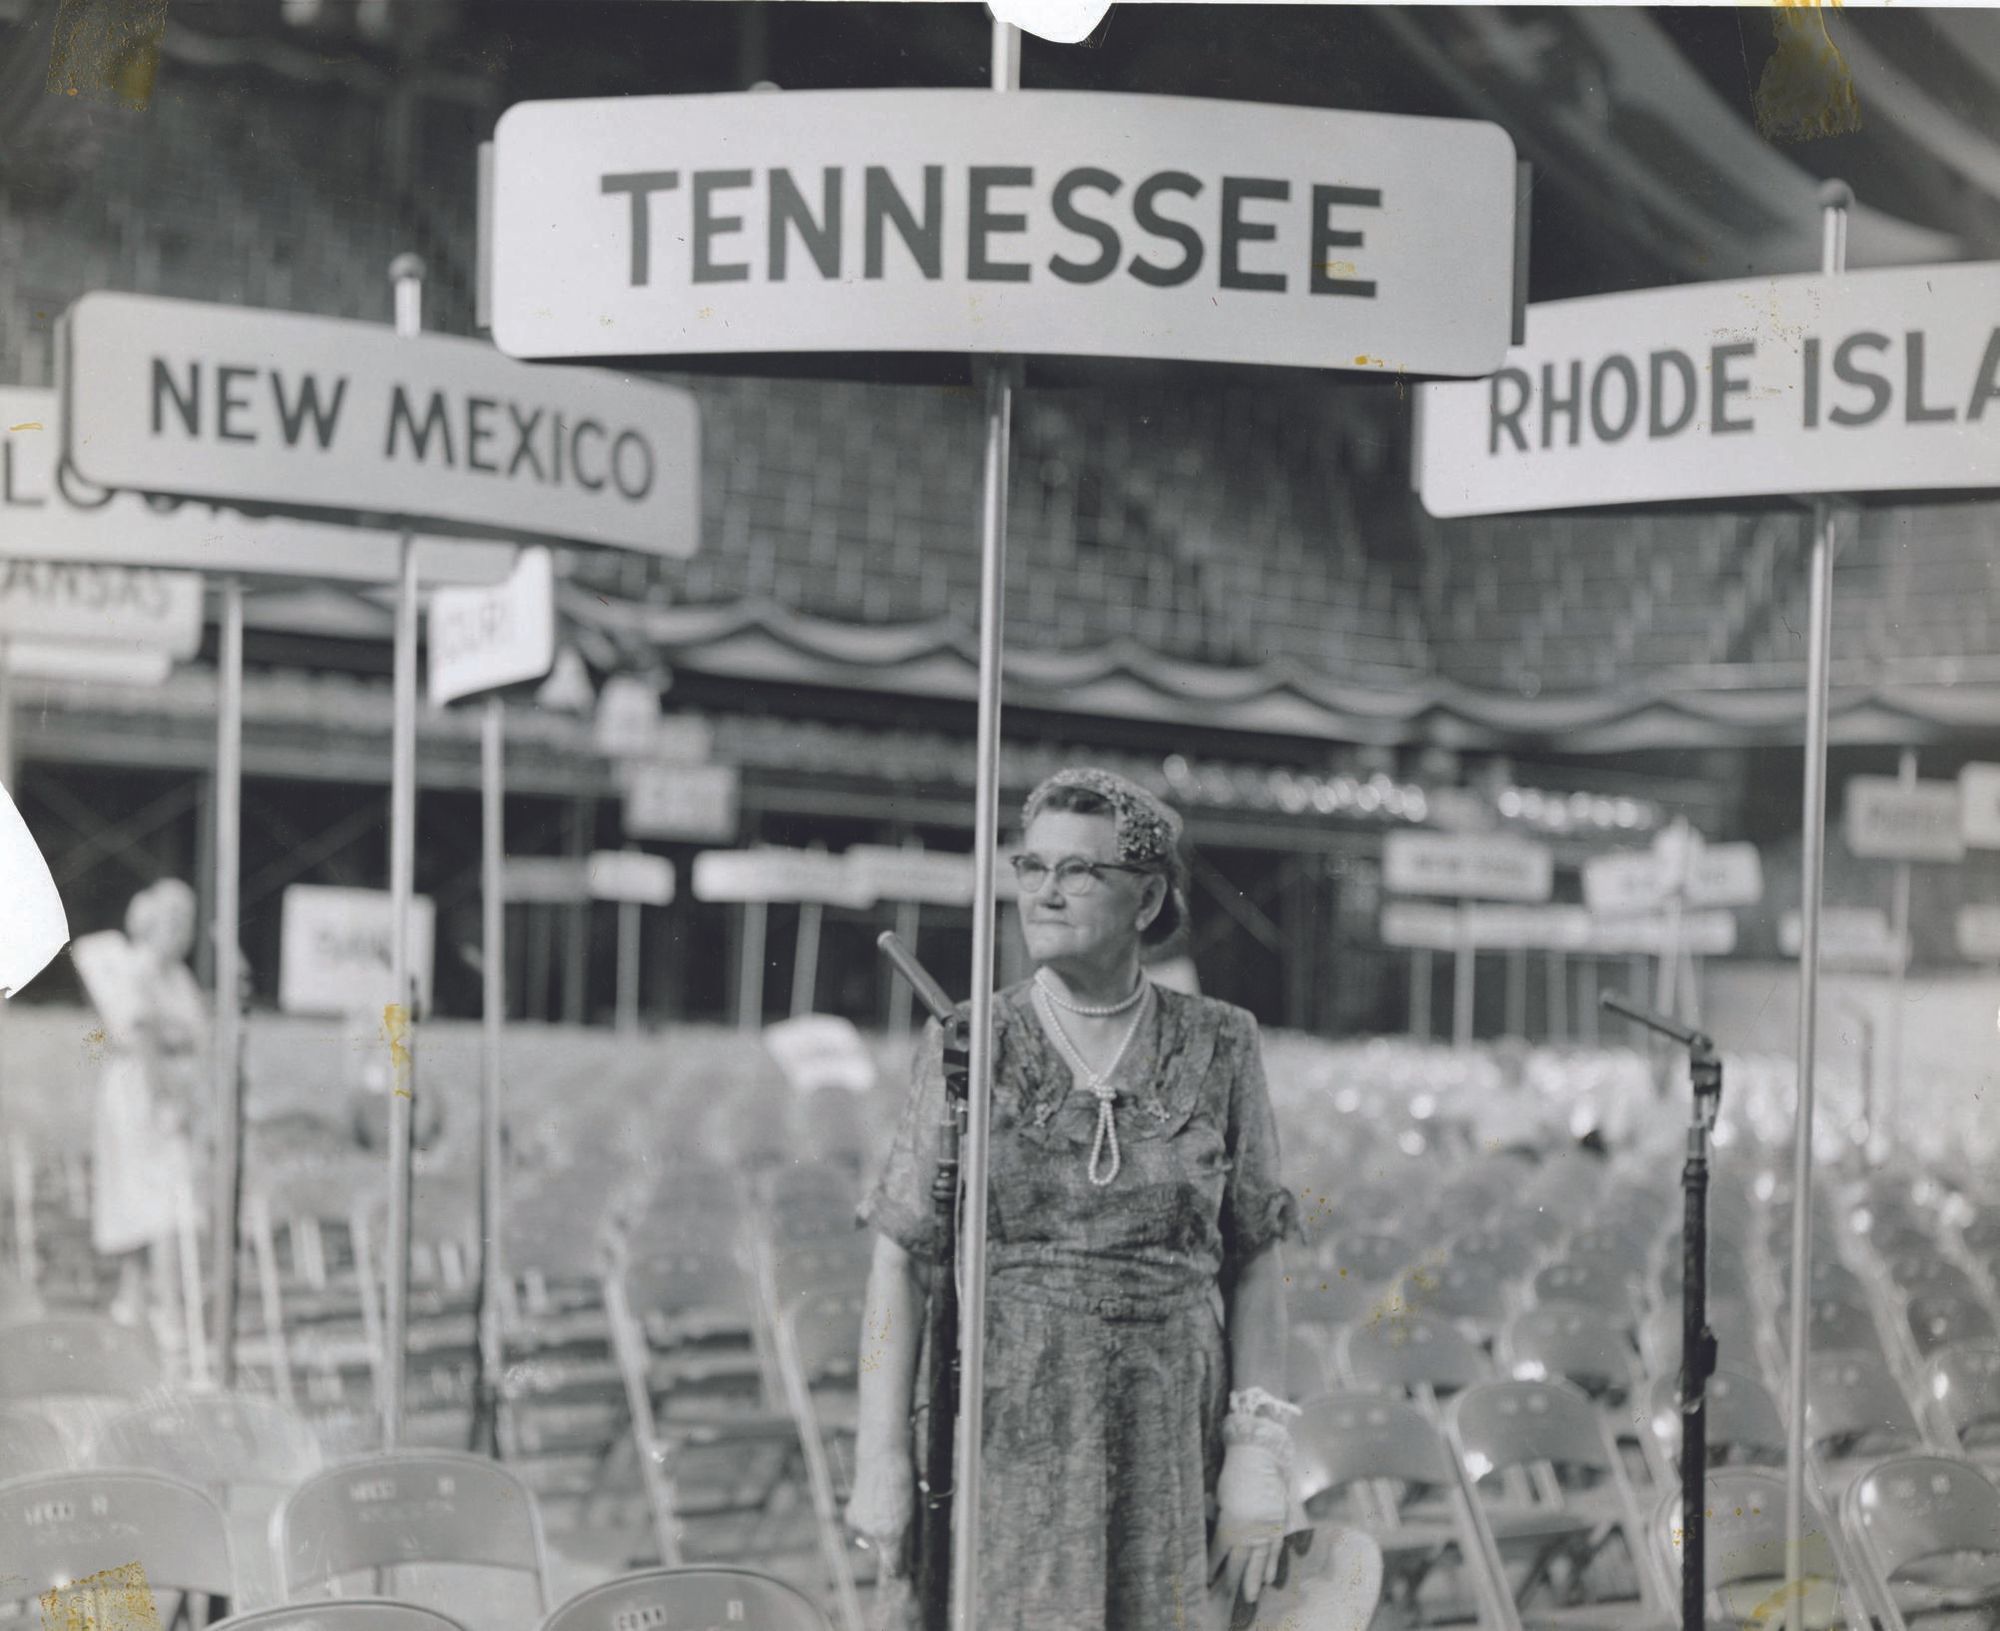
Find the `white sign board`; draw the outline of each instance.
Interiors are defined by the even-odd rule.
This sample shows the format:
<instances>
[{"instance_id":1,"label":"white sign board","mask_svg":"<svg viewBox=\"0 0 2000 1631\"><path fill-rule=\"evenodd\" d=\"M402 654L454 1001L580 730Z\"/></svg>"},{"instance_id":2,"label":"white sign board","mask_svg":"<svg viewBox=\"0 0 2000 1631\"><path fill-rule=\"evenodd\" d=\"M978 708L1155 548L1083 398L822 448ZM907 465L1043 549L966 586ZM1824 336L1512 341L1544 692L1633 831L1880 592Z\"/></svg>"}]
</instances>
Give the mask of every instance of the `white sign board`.
<instances>
[{"instance_id":1,"label":"white sign board","mask_svg":"<svg viewBox=\"0 0 2000 1631\"><path fill-rule=\"evenodd\" d=\"M1886 913L1877 908L1823 907L1821 914L1819 955L1822 965L1864 971L1891 972L1907 964L1908 941L1899 944ZM1802 918L1797 911L1788 911L1780 921L1780 946L1787 956L1798 956L1802 945Z\"/></svg>"},{"instance_id":2,"label":"white sign board","mask_svg":"<svg viewBox=\"0 0 2000 1631\"><path fill-rule=\"evenodd\" d=\"M1418 392L1416 479L1425 509L1439 517L1755 496L2000 487L2000 264L1956 264L1687 285L1530 306L1525 340L1493 375L1476 383L1425 385Z\"/></svg>"},{"instance_id":3,"label":"white sign board","mask_svg":"<svg viewBox=\"0 0 2000 1631\"><path fill-rule=\"evenodd\" d=\"M1600 915L1641 912L1657 905L1665 895L1665 882L1656 856L1649 852L1627 852L1596 855L1586 859L1581 870L1585 899L1589 910Z\"/></svg>"},{"instance_id":4,"label":"white sign board","mask_svg":"<svg viewBox=\"0 0 2000 1631\"><path fill-rule=\"evenodd\" d=\"M59 469L64 434L55 391L0 389L0 559L191 569L208 572L295 576L378 583L394 582L399 570L400 537L397 533L290 519L249 516L237 510L92 489L72 472ZM419 537L416 544L420 579L427 583L491 583L505 577L515 555L514 545Z\"/></svg>"},{"instance_id":5,"label":"white sign board","mask_svg":"<svg viewBox=\"0 0 2000 1631\"><path fill-rule=\"evenodd\" d=\"M508 856L503 861L503 893L506 901L527 904L565 905L590 898L590 881L586 860L574 857Z\"/></svg>"},{"instance_id":6,"label":"white sign board","mask_svg":"<svg viewBox=\"0 0 2000 1631\"><path fill-rule=\"evenodd\" d=\"M2000 905L1969 905L1960 908L1956 914L1955 927L1956 944L1960 955L1970 960L1989 962L2000 961Z\"/></svg>"},{"instance_id":7,"label":"white sign board","mask_svg":"<svg viewBox=\"0 0 2000 1631\"><path fill-rule=\"evenodd\" d=\"M48 866L6 789L0 786L0 997L10 998L32 980L70 940L66 915Z\"/></svg>"},{"instance_id":8,"label":"white sign board","mask_svg":"<svg viewBox=\"0 0 2000 1631\"><path fill-rule=\"evenodd\" d=\"M1640 954L1665 957L1675 951L1692 956L1727 956L1735 950L1737 941L1737 920L1734 913L1723 910L1683 910L1677 924L1670 913L1658 911L1622 917L1592 918L1585 950L1594 955L1610 956Z\"/></svg>"},{"instance_id":9,"label":"white sign board","mask_svg":"<svg viewBox=\"0 0 2000 1631\"><path fill-rule=\"evenodd\" d=\"M428 616L428 684L430 704L436 708L465 696L546 675L554 661L555 629L553 563L548 550L538 546L523 550L508 581L491 587L439 589L432 595Z\"/></svg>"},{"instance_id":10,"label":"white sign board","mask_svg":"<svg viewBox=\"0 0 2000 1631\"><path fill-rule=\"evenodd\" d=\"M702 842L727 842L736 839L738 828L740 777L736 767L721 765L643 763L631 766L626 779L622 819L623 830L629 837Z\"/></svg>"},{"instance_id":11,"label":"white sign board","mask_svg":"<svg viewBox=\"0 0 2000 1631\"><path fill-rule=\"evenodd\" d=\"M1547 901L1553 891L1553 856L1548 847L1508 835L1393 832L1386 837L1384 849L1384 884L1391 893L1485 898L1529 902Z\"/></svg>"},{"instance_id":12,"label":"white sign board","mask_svg":"<svg viewBox=\"0 0 2000 1631\"><path fill-rule=\"evenodd\" d=\"M581 99L517 104L496 125L491 264L493 338L505 353L532 358L775 352L1065 354L1476 376L1499 364L1512 333L1517 172L1514 145L1498 124L1197 99L1057 91L801 90L795 92Z\"/></svg>"},{"instance_id":13,"label":"white sign board","mask_svg":"<svg viewBox=\"0 0 2000 1631\"><path fill-rule=\"evenodd\" d=\"M391 954L392 926L391 894L382 891L293 884L282 896L279 1005L287 1013L322 1014L378 1013L405 998L394 991ZM412 901L410 944L411 968L417 987L419 1012L430 1012L435 915L432 900L419 895Z\"/></svg>"},{"instance_id":14,"label":"white sign board","mask_svg":"<svg viewBox=\"0 0 2000 1631\"><path fill-rule=\"evenodd\" d=\"M692 885L695 898L707 902L816 903L861 909L873 904L874 897L849 869L842 857L815 851L769 848L737 851L706 851L695 857Z\"/></svg>"},{"instance_id":15,"label":"white sign board","mask_svg":"<svg viewBox=\"0 0 2000 1631\"><path fill-rule=\"evenodd\" d=\"M1974 763L1962 767L1959 778L1961 801L1961 831L1966 846L1980 848L2000 848L2000 764Z\"/></svg>"},{"instance_id":16,"label":"white sign board","mask_svg":"<svg viewBox=\"0 0 2000 1631\"><path fill-rule=\"evenodd\" d=\"M858 844L847 849L844 857L858 888L866 888L874 899L967 908L973 903L976 882L973 858L967 854Z\"/></svg>"},{"instance_id":17,"label":"white sign board","mask_svg":"<svg viewBox=\"0 0 2000 1631\"><path fill-rule=\"evenodd\" d=\"M1847 846L1857 857L1912 862L1956 862L1965 857L1960 788L1955 782L1936 780L1905 784L1891 777L1857 776L1848 779L1845 790L1844 831Z\"/></svg>"},{"instance_id":18,"label":"white sign board","mask_svg":"<svg viewBox=\"0 0 2000 1631\"><path fill-rule=\"evenodd\" d=\"M1569 906L1470 906L1463 908L1419 902L1394 902L1383 907L1381 931L1384 944L1397 947L1449 951L1467 942L1475 950L1543 949L1568 951L1585 949L1589 941L1590 919L1584 908Z\"/></svg>"},{"instance_id":19,"label":"white sign board","mask_svg":"<svg viewBox=\"0 0 2000 1631\"><path fill-rule=\"evenodd\" d=\"M683 390L594 370L526 368L478 341L438 335L402 339L384 325L99 291L83 296L66 313L61 353L65 456L96 487L284 508L366 513L622 547L663 555L690 555L698 542L698 425L694 398Z\"/></svg>"},{"instance_id":20,"label":"white sign board","mask_svg":"<svg viewBox=\"0 0 2000 1631\"><path fill-rule=\"evenodd\" d=\"M866 1094L877 1085L877 1069L864 1039L850 1021L833 1015L806 1014L766 1027L762 1034L765 1046L794 1092L803 1095L828 1088Z\"/></svg>"},{"instance_id":21,"label":"white sign board","mask_svg":"<svg viewBox=\"0 0 2000 1631\"><path fill-rule=\"evenodd\" d=\"M1666 904L1677 891L1673 857L1663 846L1647 852L1620 852L1588 858L1583 866L1584 899L1592 912L1606 916L1643 912ZM1684 903L1697 907L1734 907L1755 904L1762 896L1761 858L1755 846L1746 842L1712 845L1698 842L1692 845L1686 860Z\"/></svg>"},{"instance_id":22,"label":"white sign board","mask_svg":"<svg viewBox=\"0 0 2000 1631\"><path fill-rule=\"evenodd\" d=\"M98 564L0 559L0 640L55 643L74 642L156 652L182 662L197 655L202 628L202 583L198 574Z\"/></svg>"},{"instance_id":23,"label":"white sign board","mask_svg":"<svg viewBox=\"0 0 2000 1631\"><path fill-rule=\"evenodd\" d=\"M599 851L589 856L587 866L589 891L594 899L656 906L670 904L675 896L676 875L672 862L666 858L635 851Z\"/></svg>"}]
</instances>

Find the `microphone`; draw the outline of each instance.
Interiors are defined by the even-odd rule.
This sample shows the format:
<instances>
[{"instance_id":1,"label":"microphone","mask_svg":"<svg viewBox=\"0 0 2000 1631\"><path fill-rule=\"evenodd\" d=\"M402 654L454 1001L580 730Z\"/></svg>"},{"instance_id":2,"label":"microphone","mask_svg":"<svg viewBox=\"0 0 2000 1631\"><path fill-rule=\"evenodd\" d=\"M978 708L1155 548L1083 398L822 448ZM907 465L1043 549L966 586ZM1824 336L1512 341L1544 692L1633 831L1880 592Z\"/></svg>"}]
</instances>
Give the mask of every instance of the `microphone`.
<instances>
[{"instance_id":1,"label":"microphone","mask_svg":"<svg viewBox=\"0 0 2000 1631\"><path fill-rule=\"evenodd\" d=\"M878 948L910 984L918 998L939 1023L949 1028L956 1018L956 1006L942 987L894 931L890 929L877 937Z\"/></svg>"},{"instance_id":2,"label":"microphone","mask_svg":"<svg viewBox=\"0 0 2000 1631\"><path fill-rule=\"evenodd\" d=\"M1710 1037L1663 1014L1632 1002L1615 991L1605 990L1600 993L1600 1006L1633 1022L1667 1037L1698 1053L1712 1053L1715 1045Z\"/></svg>"}]
</instances>

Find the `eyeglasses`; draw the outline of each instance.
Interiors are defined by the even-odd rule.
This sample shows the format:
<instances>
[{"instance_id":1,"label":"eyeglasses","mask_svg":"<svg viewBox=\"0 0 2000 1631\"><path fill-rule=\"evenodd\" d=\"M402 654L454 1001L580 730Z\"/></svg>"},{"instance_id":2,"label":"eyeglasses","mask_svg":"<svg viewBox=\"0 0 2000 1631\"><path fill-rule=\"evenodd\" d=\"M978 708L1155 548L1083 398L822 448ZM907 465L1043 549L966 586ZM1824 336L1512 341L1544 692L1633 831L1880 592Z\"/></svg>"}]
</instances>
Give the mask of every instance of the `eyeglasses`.
<instances>
[{"instance_id":1,"label":"eyeglasses","mask_svg":"<svg viewBox=\"0 0 2000 1631\"><path fill-rule=\"evenodd\" d=\"M1053 873L1059 892L1065 895L1087 895L1096 889L1107 871L1119 871L1140 874L1147 873L1154 869L1131 864L1089 860L1079 857L1068 857L1051 866L1040 858L1032 855L1018 854L1009 858L1020 889L1031 895L1040 893Z\"/></svg>"}]
</instances>

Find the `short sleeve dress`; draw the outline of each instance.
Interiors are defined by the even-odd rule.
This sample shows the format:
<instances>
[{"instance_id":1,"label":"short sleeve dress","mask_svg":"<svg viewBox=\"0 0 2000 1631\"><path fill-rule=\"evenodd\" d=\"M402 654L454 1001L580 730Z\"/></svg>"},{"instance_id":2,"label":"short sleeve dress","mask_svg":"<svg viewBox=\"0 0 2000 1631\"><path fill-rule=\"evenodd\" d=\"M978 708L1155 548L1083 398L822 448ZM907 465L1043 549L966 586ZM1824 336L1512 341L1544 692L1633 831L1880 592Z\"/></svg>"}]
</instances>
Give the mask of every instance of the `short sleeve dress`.
<instances>
[{"instance_id":1,"label":"short sleeve dress","mask_svg":"<svg viewBox=\"0 0 2000 1631\"><path fill-rule=\"evenodd\" d=\"M1229 1384L1224 1293L1239 1263L1296 1230L1296 1202L1280 1181L1278 1140L1252 1016L1226 1003L1156 988L1153 1015L1115 1078L1120 1170L1108 1187L1093 1186L1086 1172L1099 1110L1041 1029L1026 981L996 998L981 1513L980 1625L993 1631L1151 1631L1202 1624L1207 1613L1206 1550ZM940 1032L932 1025L889 1156L859 1215L922 1261L938 1263L941 1241L929 1198L943 1088Z\"/></svg>"}]
</instances>

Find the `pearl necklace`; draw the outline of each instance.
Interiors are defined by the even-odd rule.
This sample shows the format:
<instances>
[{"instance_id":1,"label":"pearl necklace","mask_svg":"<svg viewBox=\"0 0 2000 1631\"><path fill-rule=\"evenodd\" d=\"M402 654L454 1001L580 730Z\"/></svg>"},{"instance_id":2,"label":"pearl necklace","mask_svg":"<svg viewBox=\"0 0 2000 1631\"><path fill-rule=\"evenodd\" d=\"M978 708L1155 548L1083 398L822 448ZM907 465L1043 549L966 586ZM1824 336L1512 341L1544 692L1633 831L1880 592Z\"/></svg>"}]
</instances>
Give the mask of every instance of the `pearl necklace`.
<instances>
[{"instance_id":1,"label":"pearl necklace","mask_svg":"<svg viewBox=\"0 0 2000 1631\"><path fill-rule=\"evenodd\" d=\"M1132 992L1126 997L1112 1004L1094 1005L1080 1003L1060 988L1047 969L1043 968L1036 971L1036 986L1056 1005L1079 1016L1094 1018L1112 1017L1125 1012L1141 1001L1151 986L1142 970Z\"/></svg>"},{"instance_id":2,"label":"pearl necklace","mask_svg":"<svg viewBox=\"0 0 2000 1631\"><path fill-rule=\"evenodd\" d=\"M1093 1071L1061 1023L1052 993L1038 981L1034 994L1036 1005L1059 1052L1072 1071L1098 1102L1098 1123L1088 1163L1088 1178L1095 1187L1106 1187L1115 1180L1122 1163L1113 1110L1119 1089L1111 1079L1121 1066L1151 1008L1152 983L1142 976L1139 989L1125 1005L1137 1008L1108 1066L1101 1072ZM1110 1157L1109 1168L1100 1175L1100 1165L1107 1143Z\"/></svg>"}]
</instances>

